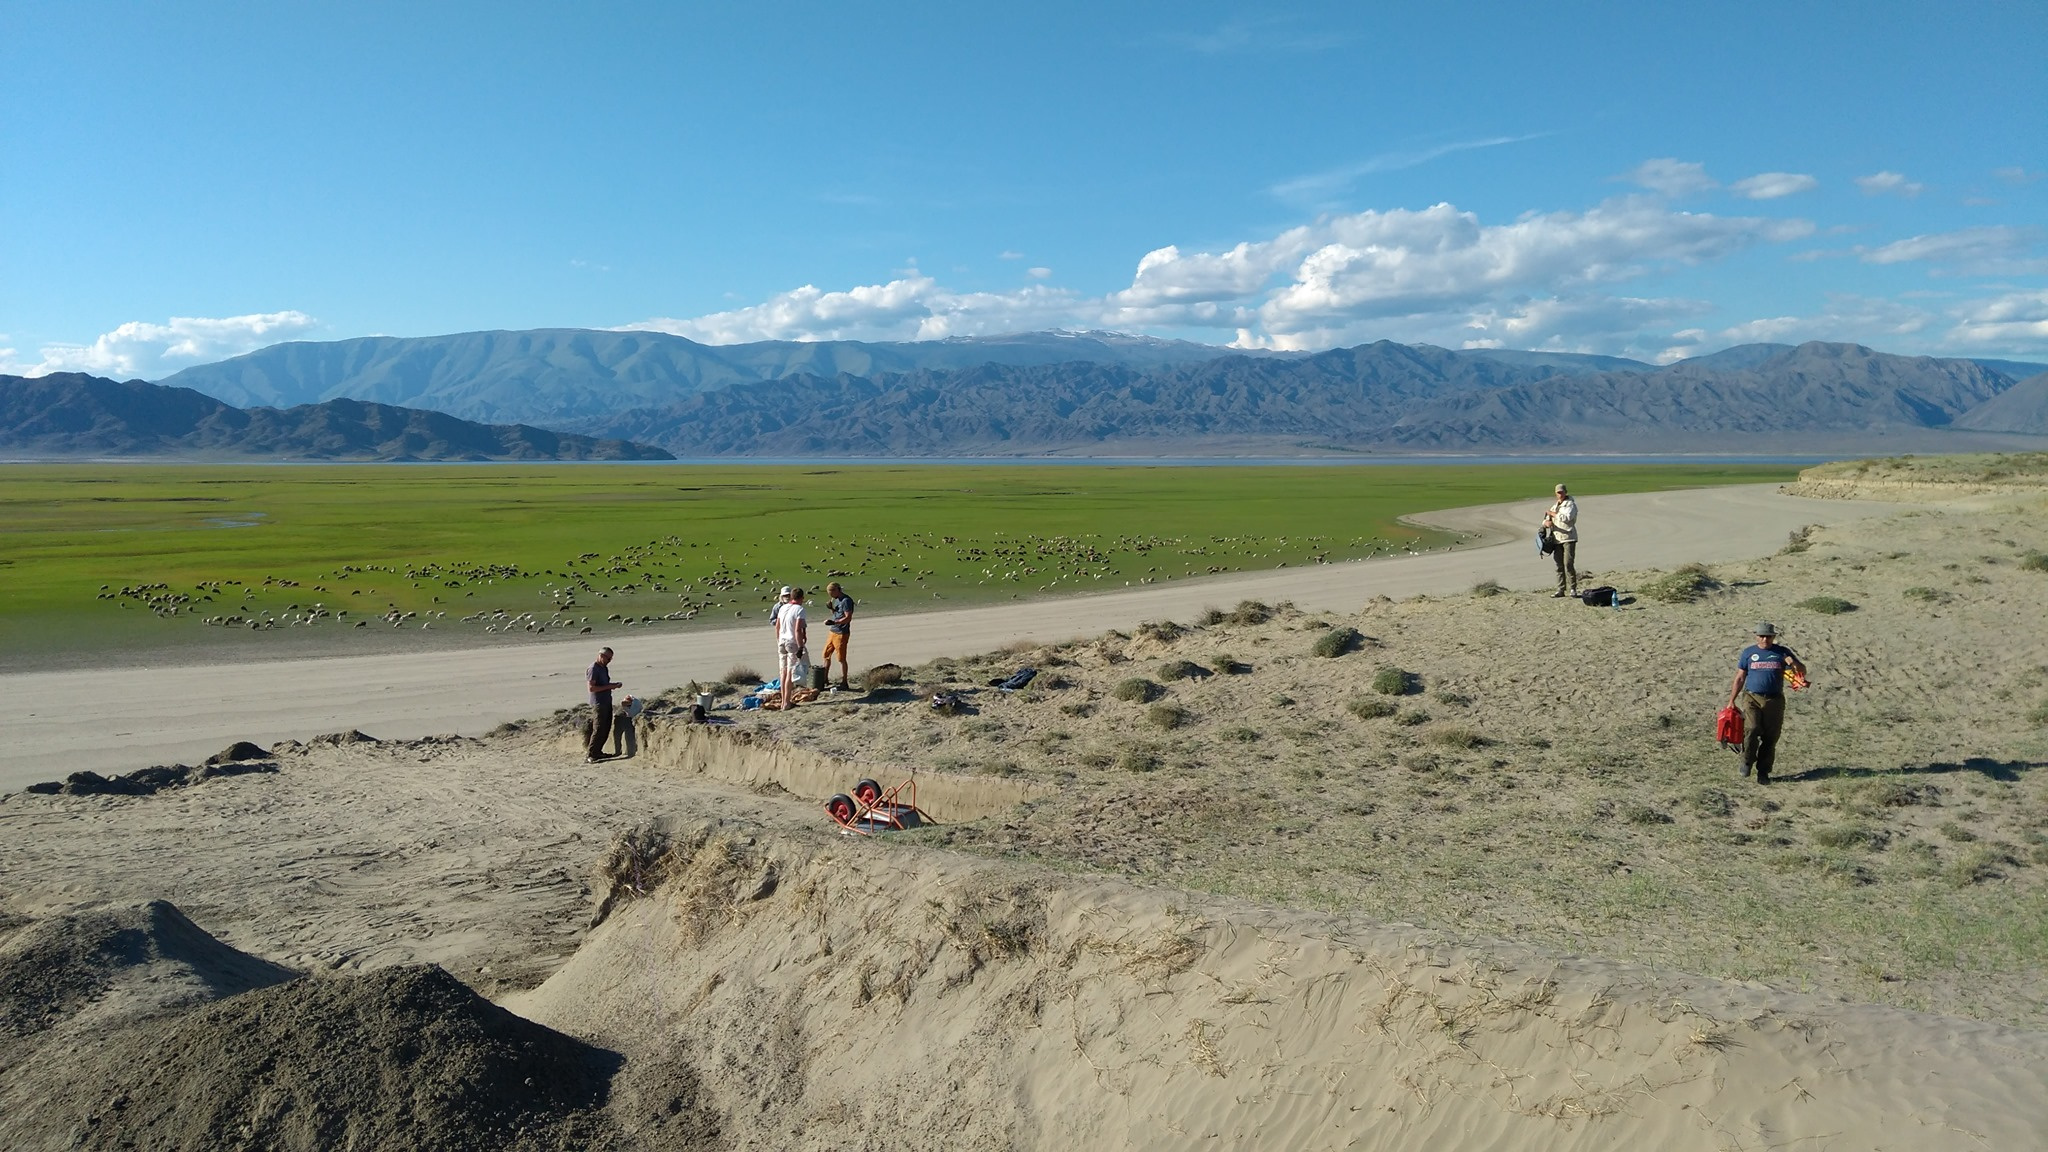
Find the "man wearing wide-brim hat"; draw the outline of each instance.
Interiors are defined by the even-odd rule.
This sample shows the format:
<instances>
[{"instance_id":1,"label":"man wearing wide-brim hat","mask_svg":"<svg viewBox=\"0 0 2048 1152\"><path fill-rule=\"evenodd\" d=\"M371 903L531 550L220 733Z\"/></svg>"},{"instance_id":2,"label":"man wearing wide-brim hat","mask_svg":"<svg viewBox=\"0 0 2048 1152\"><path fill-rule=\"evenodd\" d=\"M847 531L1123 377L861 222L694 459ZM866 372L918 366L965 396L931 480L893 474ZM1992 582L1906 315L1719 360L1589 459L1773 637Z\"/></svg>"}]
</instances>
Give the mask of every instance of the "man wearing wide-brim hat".
<instances>
[{"instance_id":1,"label":"man wearing wide-brim hat","mask_svg":"<svg viewBox=\"0 0 2048 1152\"><path fill-rule=\"evenodd\" d=\"M1776 642L1777 631L1773 623L1761 622L1755 628L1756 643L1741 652L1731 688L1729 706L1741 708L1745 728L1742 775L1748 777L1753 769L1758 784L1768 784L1774 767L1776 746L1781 734L1785 711L1785 690L1789 673L1796 684L1803 684L1806 666L1790 649Z\"/></svg>"}]
</instances>

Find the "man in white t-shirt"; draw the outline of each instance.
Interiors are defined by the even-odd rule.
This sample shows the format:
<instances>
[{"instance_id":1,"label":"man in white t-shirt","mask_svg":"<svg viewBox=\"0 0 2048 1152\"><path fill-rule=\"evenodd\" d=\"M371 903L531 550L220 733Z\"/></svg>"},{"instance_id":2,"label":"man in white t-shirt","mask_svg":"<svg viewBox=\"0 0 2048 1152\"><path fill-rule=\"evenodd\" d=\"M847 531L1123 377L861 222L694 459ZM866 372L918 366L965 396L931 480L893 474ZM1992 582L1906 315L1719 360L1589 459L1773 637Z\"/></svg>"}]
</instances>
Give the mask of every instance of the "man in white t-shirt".
<instances>
[{"instance_id":1,"label":"man in white t-shirt","mask_svg":"<svg viewBox=\"0 0 2048 1152\"><path fill-rule=\"evenodd\" d=\"M792 706L792 694L795 688L794 668L799 659L804 657L807 640L807 623L804 603L805 593L801 587L791 587L789 601L776 610L776 621L781 701L781 708L786 711Z\"/></svg>"}]
</instances>

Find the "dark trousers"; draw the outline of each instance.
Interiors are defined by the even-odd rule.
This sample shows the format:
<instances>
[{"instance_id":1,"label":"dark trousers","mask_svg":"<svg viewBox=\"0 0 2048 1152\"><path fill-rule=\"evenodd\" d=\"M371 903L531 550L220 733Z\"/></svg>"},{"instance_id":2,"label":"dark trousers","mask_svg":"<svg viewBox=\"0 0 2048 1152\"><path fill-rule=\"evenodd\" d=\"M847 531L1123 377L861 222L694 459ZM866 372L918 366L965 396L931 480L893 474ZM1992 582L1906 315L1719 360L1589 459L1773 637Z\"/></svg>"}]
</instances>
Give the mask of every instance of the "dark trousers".
<instances>
[{"instance_id":1,"label":"dark trousers","mask_svg":"<svg viewBox=\"0 0 2048 1152\"><path fill-rule=\"evenodd\" d=\"M1571 588L1576 588L1579 578L1575 567L1576 541L1560 541L1555 543L1555 549L1552 554L1557 568L1557 588L1559 592L1564 592Z\"/></svg>"},{"instance_id":2,"label":"dark trousers","mask_svg":"<svg viewBox=\"0 0 2048 1152\"><path fill-rule=\"evenodd\" d=\"M1765 696L1744 692L1739 699L1745 727L1745 739L1743 750L1745 766L1753 766L1758 782L1768 782L1775 763L1775 750L1782 731L1785 709L1784 695Z\"/></svg>"},{"instance_id":3,"label":"dark trousers","mask_svg":"<svg viewBox=\"0 0 2048 1152\"><path fill-rule=\"evenodd\" d=\"M637 755L637 737L633 717L624 713L613 716L611 743L611 750L614 756L622 755L629 757Z\"/></svg>"},{"instance_id":4,"label":"dark trousers","mask_svg":"<svg viewBox=\"0 0 2048 1152\"><path fill-rule=\"evenodd\" d=\"M602 758L612 730L613 708L610 700L592 704L593 717L590 738L587 750L590 759Z\"/></svg>"}]
</instances>

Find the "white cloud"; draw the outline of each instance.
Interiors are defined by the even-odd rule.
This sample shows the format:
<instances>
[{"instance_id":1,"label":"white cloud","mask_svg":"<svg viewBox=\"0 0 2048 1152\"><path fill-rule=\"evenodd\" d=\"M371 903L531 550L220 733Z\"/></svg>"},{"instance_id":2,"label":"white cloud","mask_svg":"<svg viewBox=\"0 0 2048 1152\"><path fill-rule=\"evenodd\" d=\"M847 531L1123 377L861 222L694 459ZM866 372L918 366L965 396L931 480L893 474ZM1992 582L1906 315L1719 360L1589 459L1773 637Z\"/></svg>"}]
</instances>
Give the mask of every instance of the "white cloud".
<instances>
[{"instance_id":1,"label":"white cloud","mask_svg":"<svg viewBox=\"0 0 2048 1152\"><path fill-rule=\"evenodd\" d=\"M1954 310L1955 322L1948 335L1951 344L2024 355L2048 353L2048 289L2008 293L1985 300L1968 302Z\"/></svg>"},{"instance_id":2,"label":"white cloud","mask_svg":"<svg viewBox=\"0 0 2048 1152\"><path fill-rule=\"evenodd\" d=\"M2016 166L1995 169L1993 175L2005 183L2016 185L2021 185L2033 182L2038 180L2048 173L2038 172L2031 172L2022 167Z\"/></svg>"},{"instance_id":3,"label":"white cloud","mask_svg":"<svg viewBox=\"0 0 2048 1152\"><path fill-rule=\"evenodd\" d=\"M1457 152L1483 149L1540 138L1544 133L1516 136L1498 136L1443 144L1421 149L1385 152L1357 163L1283 181L1271 186L1267 191L1277 198L1291 203L1313 205L1323 203L1366 175L1408 169Z\"/></svg>"},{"instance_id":4,"label":"white cloud","mask_svg":"<svg viewBox=\"0 0 2048 1152\"><path fill-rule=\"evenodd\" d=\"M1006 260L1020 260L1024 258L1024 254L1014 250L1005 250L999 254L999 259Z\"/></svg>"},{"instance_id":5,"label":"white cloud","mask_svg":"<svg viewBox=\"0 0 2048 1152\"><path fill-rule=\"evenodd\" d=\"M1871 175L1855 178L1855 182L1865 195L1895 194L1908 198L1917 197L1924 189L1924 184L1908 181L1902 174L1886 170Z\"/></svg>"},{"instance_id":6,"label":"white cloud","mask_svg":"<svg viewBox=\"0 0 2048 1152\"><path fill-rule=\"evenodd\" d=\"M1053 271L1048 267L1031 267L1026 270L1026 275L1032 279L1043 280L1048 279L1053 275Z\"/></svg>"},{"instance_id":7,"label":"white cloud","mask_svg":"<svg viewBox=\"0 0 2048 1152\"><path fill-rule=\"evenodd\" d=\"M1692 162L1683 162L1673 158L1658 158L1645 161L1625 176L1625 180L1668 197L1677 198L1710 190L1718 185L1706 174L1703 164Z\"/></svg>"},{"instance_id":8,"label":"white cloud","mask_svg":"<svg viewBox=\"0 0 2048 1152\"><path fill-rule=\"evenodd\" d=\"M1873 248L1856 250L1863 262L1882 265L1922 261L1945 266L1969 274L1988 275L2036 274L2048 271L2048 261L2024 258L2033 246L2037 234L2029 230L2007 226L1985 226L1944 233L1918 235Z\"/></svg>"},{"instance_id":9,"label":"white cloud","mask_svg":"<svg viewBox=\"0 0 2048 1152\"><path fill-rule=\"evenodd\" d=\"M71 371L127 378L158 379L191 364L228 358L305 333L317 326L317 321L300 311L286 311L221 318L174 317L164 324L136 321L125 323L88 344L44 344L37 363L17 363L12 349L0 350L0 370L29 377Z\"/></svg>"},{"instance_id":10,"label":"white cloud","mask_svg":"<svg viewBox=\"0 0 2048 1152\"><path fill-rule=\"evenodd\" d=\"M917 272L887 283L831 292L807 285L749 307L688 319L653 319L629 327L666 331L713 343L766 339L922 339L1061 326L1145 331L1230 330L1241 347L1317 348L1384 337L1444 344L1497 340L1516 346L1585 350L1634 349L1638 334L1708 310L1702 302L1613 295L1602 288L1672 267L1715 261L1753 245L1785 241L1812 233L1809 222L1677 212L1652 197L1623 197L1582 212L1533 213L1495 226L1450 205L1335 215L1219 251L1185 251L1173 244L1144 254L1128 288L1095 298L1041 283L1014 292L958 293Z\"/></svg>"},{"instance_id":11,"label":"white cloud","mask_svg":"<svg viewBox=\"0 0 2048 1152\"><path fill-rule=\"evenodd\" d=\"M915 273L887 283L830 292L808 285L777 295L757 305L688 319L658 318L623 326L623 330L662 331L713 344L768 340L922 340L964 335L1012 332L1069 323L1075 314L1075 297L1067 291L1036 285L1010 293L957 293L942 288L930 277Z\"/></svg>"},{"instance_id":12,"label":"white cloud","mask_svg":"<svg viewBox=\"0 0 2048 1152\"><path fill-rule=\"evenodd\" d=\"M1811 175L1779 172L1768 172L1757 174L1730 184L1730 190L1736 195L1753 200L1767 200L1780 198L1811 190L1818 186L1818 180Z\"/></svg>"}]
</instances>

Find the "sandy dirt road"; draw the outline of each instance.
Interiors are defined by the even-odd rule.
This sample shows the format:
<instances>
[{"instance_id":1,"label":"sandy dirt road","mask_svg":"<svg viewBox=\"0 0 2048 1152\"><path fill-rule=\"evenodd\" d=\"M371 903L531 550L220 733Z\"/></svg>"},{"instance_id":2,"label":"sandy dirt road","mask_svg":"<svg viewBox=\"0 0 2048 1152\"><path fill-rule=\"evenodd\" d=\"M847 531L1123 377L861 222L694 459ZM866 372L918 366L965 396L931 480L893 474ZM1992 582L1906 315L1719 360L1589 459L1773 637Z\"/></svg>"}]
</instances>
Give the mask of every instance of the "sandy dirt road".
<instances>
[{"instance_id":1,"label":"sandy dirt road","mask_svg":"<svg viewBox=\"0 0 2048 1152\"><path fill-rule=\"evenodd\" d=\"M119 772L172 761L193 762L240 738L265 744L353 727L387 739L446 733L479 734L505 721L541 715L584 700L583 675L596 645L582 636L544 642L405 654L6 674L0 679L0 791L82 770ZM1151 619L1187 619L1209 605L1227 607L1242 599L1291 600L1307 610L1351 610L1371 596L1451 595L1489 578L1515 589L1546 587L1553 573L1532 542L1544 503L1531 501L1430 514L1427 523L1477 535L1485 544L1400 557L1173 582L1113 592L863 619L854 631L855 668L980 652L1020 639L1065 640ZM1599 572L1754 558L1775 551L1802 524L1837 523L1893 512L1895 504L1786 497L1773 484L1587 498L1582 503L1581 566ZM766 620L757 625L688 633L606 636L618 652L612 672L632 692L650 694L691 680L714 680L738 662L766 670L774 661Z\"/></svg>"}]
</instances>

